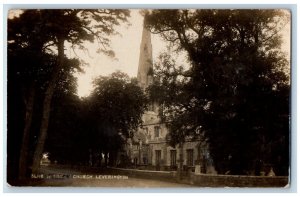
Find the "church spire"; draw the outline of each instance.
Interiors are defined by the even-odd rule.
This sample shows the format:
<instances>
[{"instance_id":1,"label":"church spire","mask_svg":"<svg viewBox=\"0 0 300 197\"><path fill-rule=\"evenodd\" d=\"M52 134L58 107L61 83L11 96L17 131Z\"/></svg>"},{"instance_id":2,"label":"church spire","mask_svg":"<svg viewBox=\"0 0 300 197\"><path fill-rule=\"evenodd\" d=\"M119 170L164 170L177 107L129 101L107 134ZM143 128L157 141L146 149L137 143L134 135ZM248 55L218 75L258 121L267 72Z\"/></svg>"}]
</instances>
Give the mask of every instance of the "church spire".
<instances>
[{"instance_id":1,"label":"church spire","mask_svg":"<svg viewBox=\"0 0 300 197\"><path fill-rule=\"evenodd\" d=\"M153 65L152 50L151 37L151 33L144 27L143 26L142 38L140 48L139 64L138 69L137 78L139 86L144 90L153 82Z\"/></svg>"}]
</instances>

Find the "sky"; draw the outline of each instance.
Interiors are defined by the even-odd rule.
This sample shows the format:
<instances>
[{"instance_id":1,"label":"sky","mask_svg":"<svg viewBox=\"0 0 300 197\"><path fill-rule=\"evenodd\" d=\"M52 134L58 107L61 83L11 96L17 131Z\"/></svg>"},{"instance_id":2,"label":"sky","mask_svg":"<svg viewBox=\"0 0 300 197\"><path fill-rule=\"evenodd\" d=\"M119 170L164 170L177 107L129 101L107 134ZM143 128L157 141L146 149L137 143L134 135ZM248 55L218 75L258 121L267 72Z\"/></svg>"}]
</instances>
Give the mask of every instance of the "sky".
<instances>
[{"instance_id":1,"label":"sky","mask_svg":"<svg viewBox=\"0 0 300 197\"><path fill-rule=\"evenodd\" d=\"M113 59L103 54L96 53L97 48L97 44L88 44L89 54L85 53L81 51L76 52L78 56L90 65L85 67L85 73L79 74L76 75L78 79L78 94L80 97L84 96L88 96L93 87L92 84L92 79L100 75L106 76L112 73L117 70L127 73L131 77L136 77L137 73L139 57L139 52L142 34L143 22L143 17L139 14L139 10L135 9L136 10L131 10L131 16L129 20L131 26L127 27L124 25L118 27L117 29L121 34L121 36L116 35L116 36L111 37L111 46L115 53L116 59ZM164 41L157 35L152 35L153 60L159 55L160 51L163 51L166 45ZM67 54L69 53L70 56L74 55L72 51L67 49Z\"/></svg>"},{"instance_id":2,"label":"sky","mask_svg":"<svg viewBox=\"0 0 300 197\"><path fill-rule=\"evenodd\" d=\"M118 27L117 29L121 34L121 36L117 36L111 37L111 46L115 53L116 59L113 59L103 54L96 53L97 48L97 44L87 44L88 53L80 51L76 52L79 57L89 64L84 68L85 72L75 75L78 79L78 94L81 98L89 95L93 88L92 82L94 78L100 75L106 76L112 73L117 70L127 73L131 77L136 77L137 73L139 57L139 51L142 33L143 23L143 17L139 13L139 9L131 10L131 16L129 19L131 26L128 27L124 25ZM164 51L166 47L166 44L159 35L152 34L152 41L153 57L154 63L160 52ZM290 24L287 24L281 33L285 35L283 40L283 44L282 48L285 53L290 54ZM69 53L70 56L74 56L74 53L70 50L67 49L67 54Z\"/></svg>"},{"instance_id":3,"label":"sky","mask_svg":"<svg viewBox=\"0 0 300 197\"><path fill-rule=\"evenodd\" d=\"M99 47L97 42L93 43L85 42L85 48L89 49L87 51L79 50L73 50L68 43L65 43L65 53L68 57L73 58L78 58L88 64L83 67L85 73L79 73L75 74L78 80L78 87L77 92L80 97L84 97L89 95L93 88L92 82L95 77L101 76L106 76L118 70L127 73L131 77L136 77L137 73L139 57L139 50L141 41L143 24L143 18L139 12L139 9L132 9L129 20L130 26L123 24L115 28L120 34L111 37L111 47L115 53L115 58L112 58L100 53L100 54L96 52ZM166 43L157 35L152 35L153 58L157 57L161 51L165 49ZM23 12L20 10L13 10L9 12L8 18L12 18L18 16Z\"/></svg>"},{"instance_id":4,"label":"sky","mask_svg":"<svg viewBox=\"0 0 300 197\"><path fill-rule=\"evenodd\" d=\"M136 77L137 75L139 56L140 45L141 41L143 24L143 18L140 14L138 9L131 9L131 16L129 19L130 26L124 24L117 27L116 29L122 35L116 35L111 37L111 47L115 53L115 58L108 57L105 54L97 53L98 46L97 42L91 43L86 42L85 46L89 51L76 50L76 55L74 52L67 44L65 48L67 57L79 58L88 64L83 67L85 72L76 74L78 86L77 92L79 97L87 97L93 89L92 80L99 76L106 76L118 70L127 73L131 77ZM167 43L158 35L152 34L151 37L152 41L153 57L154 63L161 52L166 50ZM290 51L290 23L288 23L280 33L283 35L283 42L282 49L289 57ZM183 59L183 56L177 56L177 63L186 64ZM9 16L10 17L20 14L20 11L16 11Z\"/></svg>"}]
</instances>

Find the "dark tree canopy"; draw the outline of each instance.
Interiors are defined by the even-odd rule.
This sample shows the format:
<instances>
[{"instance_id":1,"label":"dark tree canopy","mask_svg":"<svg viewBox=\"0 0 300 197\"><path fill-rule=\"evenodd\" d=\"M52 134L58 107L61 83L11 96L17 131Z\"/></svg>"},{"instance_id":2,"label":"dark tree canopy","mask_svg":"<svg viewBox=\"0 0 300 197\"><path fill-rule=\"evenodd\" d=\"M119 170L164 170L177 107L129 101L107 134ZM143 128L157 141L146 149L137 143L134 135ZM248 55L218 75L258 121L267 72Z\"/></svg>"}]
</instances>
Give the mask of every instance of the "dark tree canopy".
<instances>
[{"instance_id":1,"label":"dark tree canopy","mask_svg":"<svg viewBox=\"0 0 300 197\"><path fill-rule=\"evenodd\" d=\"M111 128L113 130L109 132L108 131L107 135L114 135L120 132L127 137L131 137L133 131L140 125L141 121L141 117L146 107L146 97L141 89L137 84L137 81L129 78L126 74L118 71L118 72L113 73L108 77L100 77L94 80L95 89L90 96L89 101L92 104L91 109L94 118L101 120L99 124L107 124L107 128Z\"/></svg>"},{"instance_id":2,"label":"dark tree canopy","mask_svg":"<svg viewBox=\"0 0 300 197\"><path fill-rule=\"evenodd\" d=\"M97 51L111 56L115 55L110 47L110 41L109 37L118 33L114 28L127 20L129 16L129 10L97 9L38 9L36 10L22 10L20 15L8 20L8 94L9 98L8 128L9 132L8 137L8 145L9 157L8 159L11 164L10 172L18 173L15 164L19 162L19 177L23 179L33 158L32 170L36 171L39 166L47 135L48 126L51 118L50 112L56 111L51 108L53 94L56 100L65 97L73 97L73 101L77 99L75 94L76 86L73 75L75 70L82 71L78 59L69 59L64 55L65 43L69 42L73 48L84 49L84 41L92 42L97 41L99 48ZM20 124L17 128L13 121L15 116L18 116ZM19 139L13 139L15 135Z\"/></svg>"},{"instance_id":3,"label":"dark tree canopy","mask_svg":"<svg viewBox=\"0 0 300 197\"><path fill-rule=\"evenodd\" d=\"M49 130L49 138L47 142L46 150L50 153L50 157L52 161L56 160L60 163L83 164L89 164L89 154L95 156L91 165L100 165L101 161L101 153L106 155L109 154L111 165L115 161L117 151L122 151L123 145L129 137L132 137L132 132L137 129L141 121L141 117L146 107L146 97L141 89L137 84L136 79L131 79L124 73L116 72L106 77L99 77L94 80L94 89L90 96L81 100L75 98L64 92L58 91L59 94L54 95L54 104L53 113ZM68 138L67 143L64 139Z\"/></svg>"},{"instance_id":4,"label":"dark tree canopy","mask_svg":"<svg viewBox=\"0 0 300 197\"><path fill-rule=\"evenodd\" d=\"M159 34L173 46L178 52L185 51L190 65L186 70L176 65L169 54L162 54L156 70L158 79L149 90L155 97L159 96L165 107L164 112L171 134L171 144L175 145L184 139L188 135L196 135L195 131L200 128L209 142L211 154L214 160L216 169L221 173L228 171L233 174L242 174L249 173L254 170L255 161L261 160L266 164L272 165L277 174L288 174L289 158L289 75L288 62L281 50L281 37L278 33L288 20L284 11L280 10L154 10L146 14L146 26L154 33Z\"/></svg>"}]
</instances>

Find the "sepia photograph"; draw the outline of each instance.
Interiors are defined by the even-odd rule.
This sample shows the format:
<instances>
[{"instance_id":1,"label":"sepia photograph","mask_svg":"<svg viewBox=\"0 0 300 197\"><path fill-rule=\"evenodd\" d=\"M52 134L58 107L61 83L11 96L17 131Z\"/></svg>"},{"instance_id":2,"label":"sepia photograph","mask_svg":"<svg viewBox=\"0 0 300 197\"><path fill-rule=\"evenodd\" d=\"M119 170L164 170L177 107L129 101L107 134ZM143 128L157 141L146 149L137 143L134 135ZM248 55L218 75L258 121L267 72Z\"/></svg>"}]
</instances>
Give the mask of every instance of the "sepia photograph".
<instances>
[{"instance_id":1,"label":"sepia photograph","mask_svg":"<svg viewBox=\"0 0 300 197\"><path fill-rule=\"evenodd\" d=\"M7 50L7 120L6 183L11 187L50 187L150 188L289 188L291 183L291 20L293 13L287 9L201 9L197 7L193 9L102 9L9 9L7 18Z\"/></svg>"}]
</instances>

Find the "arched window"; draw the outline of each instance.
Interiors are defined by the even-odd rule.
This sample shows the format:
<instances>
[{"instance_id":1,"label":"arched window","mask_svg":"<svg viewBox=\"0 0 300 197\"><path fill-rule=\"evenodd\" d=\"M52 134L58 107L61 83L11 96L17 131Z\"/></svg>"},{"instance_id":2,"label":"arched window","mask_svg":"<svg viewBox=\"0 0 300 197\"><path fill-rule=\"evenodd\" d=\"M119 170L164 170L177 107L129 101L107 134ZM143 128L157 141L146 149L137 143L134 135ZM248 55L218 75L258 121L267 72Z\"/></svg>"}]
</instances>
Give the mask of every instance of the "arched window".
<instances>
[{"instance_id":1,"label":"arched window","mask_svg":"<svg viewBox=\"0 0 300 197\"><path fill-rule=\"evenodd\" d=\"M144 129L145 134L149 135L147 134L149 134L148 127L144 127L143 129Z\"/></svg>"},{"instance_id":2,"label":"arched window","mask_svg":"<svg viewBox=\"0 0 300 197\"><path fill-rule=\"evenodd\" d=\"M154 129L155 133L155 137L160 137L160 126L155 126Z\"/></svg>"}]
</instances>

